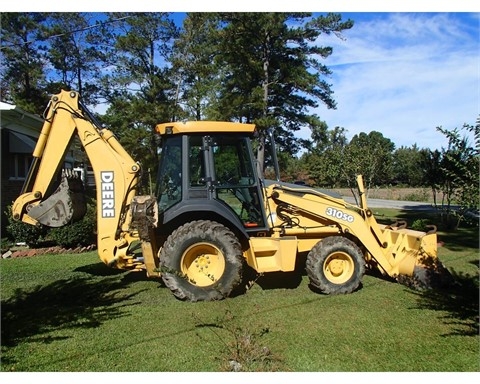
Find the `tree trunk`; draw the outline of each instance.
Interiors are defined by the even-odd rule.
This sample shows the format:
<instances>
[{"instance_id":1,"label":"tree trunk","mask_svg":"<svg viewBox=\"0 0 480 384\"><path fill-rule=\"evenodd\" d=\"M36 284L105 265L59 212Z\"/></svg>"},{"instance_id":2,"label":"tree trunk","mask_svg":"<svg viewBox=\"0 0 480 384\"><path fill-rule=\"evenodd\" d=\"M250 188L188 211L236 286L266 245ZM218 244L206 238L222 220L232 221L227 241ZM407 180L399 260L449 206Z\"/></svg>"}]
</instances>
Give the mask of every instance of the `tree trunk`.
<instances>
[{"instance_id":1,"label":"tree trunk","mask_svg":"<svg viewBox=\"0 0 480 384\"><path fill-rule=\"evenodd\" d=\"M267 32L265 39L263 58L263 76L264 76L262 85L263 91L263 120L267 122L268 108L269 84L269 57L270 53L269 48L270 38ZM259 145L257 153L257 158L259 173L260 177L264 175L265 151L265 134L263 130L259 137ZM260 127L264 130L270 127Z\"/></svg>"},{"instance_id":2,"label":"tree trunk","mask_svg":"<svg viewBox=\"0 0 480 384\"><path fill-rule=\"evenodd\" d=\"M258 141L259 145L257 152L257 169L259 177L263 177L264 175L264 171L265 151L265 136L263 131L261 131L259 135Z\"/></svg>"}]
</instances>

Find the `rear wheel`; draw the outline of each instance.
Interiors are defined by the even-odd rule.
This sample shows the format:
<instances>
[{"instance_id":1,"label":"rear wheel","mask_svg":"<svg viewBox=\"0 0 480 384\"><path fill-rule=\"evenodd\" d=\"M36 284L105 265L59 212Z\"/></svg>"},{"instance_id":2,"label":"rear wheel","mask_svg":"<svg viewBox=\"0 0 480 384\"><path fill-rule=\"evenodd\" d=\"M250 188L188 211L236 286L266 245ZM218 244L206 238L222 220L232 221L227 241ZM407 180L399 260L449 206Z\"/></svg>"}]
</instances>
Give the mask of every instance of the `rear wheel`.
<instances>
[{"instance_id":1,"label":"rear wheel","mask_svg":"<svg viewBox=\"0 0 480 384\"><path fill-rule=\"evenodd\" d=\"M171 234L164 244L160 253L160 264L163 282L179 300L200 301L220 300L228 296L241 282L243 259L240 242L230 230L221 224L211 221L193 221L180 227Z\"/></svg>"},{"instance_id":2,"label":"rear wheel","mask_svg":"<svg viewBox=\"0 0 480 384\"><path fill-rule=\"evenodd\" d=\"M312 286L326 294L344 294L353 292L359 287L365 271L365 263L362 252L354 242L344 237L338 236L331 236L317 243L308 254L306 264L306 271Z\"/></svg>"}]
</instances>

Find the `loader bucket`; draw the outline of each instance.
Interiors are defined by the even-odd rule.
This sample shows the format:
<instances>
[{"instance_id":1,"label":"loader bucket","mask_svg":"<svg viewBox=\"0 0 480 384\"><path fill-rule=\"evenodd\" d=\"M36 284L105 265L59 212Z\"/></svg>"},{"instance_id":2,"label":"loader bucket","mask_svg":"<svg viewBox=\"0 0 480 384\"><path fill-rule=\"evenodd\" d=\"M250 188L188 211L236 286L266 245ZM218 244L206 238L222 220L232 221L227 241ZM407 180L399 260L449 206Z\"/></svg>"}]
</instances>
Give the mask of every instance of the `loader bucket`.
<instances>
[{"instance_id":1,"label":"loader bucket","mask_svg":"<svg viewBox=\"0 0 480 384\"><path fill-rule=\"evenodd\" d=\"M60 185L53 194L45 200L35 206L27 207L27 214L42 224L51 227L60 227L72 222L80 220L86 214L86 203L84 193L83 183L77 174L69 170L63 170Z\"/></svg>"},{"instance_id":2,"label":"loader bucket","mask_svg":"<svg viewBox=\"0 0 480 384\"><path fill-rule=\"evenodd\" d=\"M454 278L448 270L438 258L426 255L426 256L419 257L411 275L400 275L396 278L398 282L408 287L416 290L437 289L446 288L454 283Z\"/></svg>"},{"instance_id":3,"label":"loader bucket","mask_svg":"<svg viewBox=\"0 0 480 384\"><path fill-rule=\"evenodd\" d=\"M453 283L453 278L449 271L437 257L437 239L435 226L427 233L406 229L406 225L402 225L396 228L387 227L386 231L390 232L390 228L398 237L397 242L396 255L401 261L398 266L400 274L396 277L398 282L411 288L419 290L443 288Z\"/></svg>"}]
</instances>

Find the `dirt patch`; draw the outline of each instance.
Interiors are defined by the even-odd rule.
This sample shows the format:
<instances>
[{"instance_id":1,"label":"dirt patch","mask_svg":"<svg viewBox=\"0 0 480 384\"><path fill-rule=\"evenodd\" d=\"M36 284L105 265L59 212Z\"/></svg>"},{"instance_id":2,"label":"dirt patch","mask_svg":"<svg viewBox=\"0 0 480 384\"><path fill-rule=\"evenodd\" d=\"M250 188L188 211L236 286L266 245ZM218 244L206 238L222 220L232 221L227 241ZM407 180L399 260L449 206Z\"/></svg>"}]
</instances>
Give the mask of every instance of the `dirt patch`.
<instances>
[{"instance_id":1,"label":"dirt patch","mask_svg":"<svg viewBox=\"0 0 480 384\"><path fill-rule=\"evenodd\" d=\"M35 248L21 247L13 248L7 251L2 254L2 258L13 258L28 257L32 257L45 254L75 254L92 251L96 249L96 245L91 245L89 246L73 248L64 248L59 246L55 246L40 248Z\"/></svg>"}]
</instances>

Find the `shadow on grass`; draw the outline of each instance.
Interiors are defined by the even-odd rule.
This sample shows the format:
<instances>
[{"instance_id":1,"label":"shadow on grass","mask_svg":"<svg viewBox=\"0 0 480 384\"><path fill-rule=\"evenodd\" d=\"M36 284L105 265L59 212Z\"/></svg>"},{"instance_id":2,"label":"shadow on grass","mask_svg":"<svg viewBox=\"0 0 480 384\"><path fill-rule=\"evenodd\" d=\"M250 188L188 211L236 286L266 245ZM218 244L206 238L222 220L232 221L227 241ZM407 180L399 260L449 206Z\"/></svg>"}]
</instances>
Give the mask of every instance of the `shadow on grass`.
<instances>
[{"instance_id":1,"label":"shadow on grass","mask_svg":"<svg viewBox=\"0 0 480 384\"><path fill-rule=\"evenodd\" d=\"M265 290L284 289L295 289L299 287L303 278L306 274L305 265L306 259L308 252L298 254L295 263L294 271L288 272L269 272L258 275L254 278L256 284ZM251 278L256 275L255 271L250 273Z\"/></svg>"},{"instance_id":2,"label":"shadow on grass","mask_svg":"<svg viewBox=\"0 0 480 384\"><path fill-rule=\"evenodd\" d=\"M477 249L479 248L479 235L478 228L460 228L454 231L443 232L437 235L438 239L443 242L445 247L453 251L463 250L467 247Z\"/></svg>"},{"instance_id":3,"label":"shadow on grass","mask_svg":"<svg viewBox=\"0 0 480 384\"><path fill-rule=\"evenodd\" d=\"M130 300L140 292L131 293L123 291L129 283L114 276L109 276L101 279L89 278L85 277L59 280L45 286L40 285L28 290L18 289L13 296L1 302L1 336L2 354L8 349L25 342L37 342L46 343L67 338L70 336L59 336L58 331L79 328L94 328L109 320L125 316L124 308L136 304ZM6 361L2 358L3 362L14 363Z\"/></svg>"},{"instance_id":4,"label":"shadow on grass","mask_svg":"<svg viewBox=\"0 0 480 384\"><path fill-rule=\"evenodd\" d=\"M80 272L88 274L92 276L98 276L102 277L107 276L112 276L125 274L128 273L124 270L117 269L108 267L107 265L101 262L86 265L79 267L74 270L76 272Z\"/></svg>"},{"instance_id":5,"label":"shadow on grass","mask_svg":"<svg viewBox=\"0 0 480 384\"><path fill-rule=\"evenodd\" d=\"M294 289L298 288L302 281L303 271L297 271L299 270L291 272L269 272L262 275L258 278L256 282L261 288L265 290L276 289Z\"/></svg>"},{"instance_id":6,"label":"shadow on grass","mask_svg":"<svg viewBox=\"0 0 480 384\"><path fill-rule=\"evenodd\" d=\"M472 276L468 274L458 273L451 271L452 275L456 282L451 287L439 290L428 290L421 292L413 292L418 297L417 304L419 309L427 309L446 313L441 316L445 323L453 327L452 332L443 336L452 336L456 335L463 336L479 336L479 276Z\"/></svg>"},{"instance_id":7,"label":"shadow on grass","mask_svg":"<svg viewBox=\"0 0 480 384\"><path fill-rule=\"evenodd\" d=\"M121 281L126 285L132 283L142 281L156 281L159 285L163 287L165 286L161 278L148 277L144 270L134 271L128 271L109 267L103 263L99 262L79 267L74 270L76 272L80 272L85 273L89 275L98 277L113 276L117 276L122 275Z\"/></svg>"}]
</instances>

